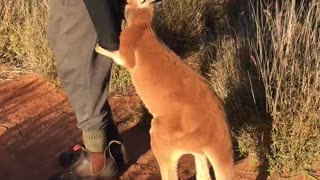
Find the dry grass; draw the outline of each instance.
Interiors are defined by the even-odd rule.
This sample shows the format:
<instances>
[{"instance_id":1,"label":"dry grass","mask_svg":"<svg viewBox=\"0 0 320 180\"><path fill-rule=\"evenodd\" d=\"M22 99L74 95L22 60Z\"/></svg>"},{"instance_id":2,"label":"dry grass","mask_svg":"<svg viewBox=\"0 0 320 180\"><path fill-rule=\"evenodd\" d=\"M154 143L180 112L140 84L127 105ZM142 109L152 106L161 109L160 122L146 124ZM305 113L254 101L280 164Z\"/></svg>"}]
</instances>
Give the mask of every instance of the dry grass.
<instances>
[{"instance_id":1,"label":"dry grass","mask_svg":"<svg viewBox=\"0 0 320 180\"><path fill-rule=\"evenodd\" d=\"M197 1L189 0L169 0L163 2L156 10L156 18L154 22L154 27L159 38L179 55L188 58L186 62L206 78L224 102L233 133L236 151L244 156L250 154L255 157L258 168L282 175L290 175L301 172L312 172L314 162L320 162L320 132L320 104L319 100L320 92L320 8L319 2L315 0L287 1L273 0L249 3L248 1L206 0ZM56 80L55 67L51 51L48 47L45 30L48 5L48 0L0 0L0 54L1 62L10 63L45 75L51 79ZM132 87L128 72L118 66L114 66L112 76L111 91L118 94L126 95ZM282 2L281 6L276 2Z\"/></svg>"},{"instance_id":2,"label":"dry grass","mask_svg":"<svg viewBox=\"0 0 320 180\"><path fill-rule=\"evenodd\" d=\"M0 29L0 53L1 61L5 61L15 65L19 65L26 69L36 71L34 72L40 73L51 79L55 79L56 77L55 67L51 51L48 47L46 36L46 24L48 1L46 0L0 0L0 11L1 15L0 18L1 22Z\"/></svg>"},{"instance_id":3,"label":"dry grass","mask_svg":"<svg viewBox=\"0 0 320 180\"><path fill-rule=\"evenodd\" d=\"M268 108L268 112L272 118L272 127L271 134L272 140L270 160L270 170L283 174L287 174L292 175L298 172L311 170L313 166L320 161L320 144L318 143L320 138L320 98L319 100L320 91L320 5L319 1L312 0L310 1L286 1L281 4L277 3L273 4L266 9L255 9L254 17L257 29L256 40L252 45L253 56L259 69L265 86Z\"/></svg>"},{"instance_id":4,"label":"dry grass","mask_svg":"<svg viewBox=\"0 0 320 180\"><path fill-rule=\"evenodd\" d=\"M158 37L169 47L181 56L186 57L195 51L198 51L202 44L207 41L211 39L211 36L216 35L212 32L217 30L219 25L222 24L220 20L222 19L225 0L200 0L202 1L186 0L179 1L177 0L172 0L168 1L164 1L156 8L154 24L154 28Z\"/></svg>"},{"instance_id":5,"label":"dry grass","mask_svg":"<svg viewBox=\"0 0 320 180\"><path fill-rule=\"evenodd\" d=\"M214 61L210 65L208 76L209 76L209 80L219 97L223 100L228 117L231 126L234 139L235 149L237 158L250 155L254 161L254 165L261 171L267 171L264 166L267 162L269 140L268 140L270 123L265 112L265 99L263 85L260 80L256 68L250 59L249 52L246 44L248 39L242 35L238 36L228 36L224 38L219 38L215 44L215 52ZM207 53L206 57L208 58L213 56Z\"/></svg>"},{"instance_id":6,"label":"dry grass","mask_svg":"<svg viewBox=\"0 0 320 180\"><path fill-rule=\"evenodd\" d=\"M129 90L133 89L129 72L122 67L118 65L114 64L112 70L112 75L111 80L110 91L111 93L115 93L118 95L122 95L126 96L130 95L131 91Z\"/></svg>"}]
</instances>

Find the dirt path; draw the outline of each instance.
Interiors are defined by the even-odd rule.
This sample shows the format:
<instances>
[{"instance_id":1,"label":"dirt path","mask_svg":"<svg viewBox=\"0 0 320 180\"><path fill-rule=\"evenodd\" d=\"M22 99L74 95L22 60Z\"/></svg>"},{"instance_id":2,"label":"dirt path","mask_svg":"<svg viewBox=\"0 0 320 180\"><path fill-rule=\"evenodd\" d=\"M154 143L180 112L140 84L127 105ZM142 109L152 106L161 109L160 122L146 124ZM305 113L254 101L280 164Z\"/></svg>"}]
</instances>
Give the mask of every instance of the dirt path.
<instances>
[{"instance_id":1,"label":"dirt path","mask_svg":"<svg viewBox=\"0 0 320 180\"><path fill-rule=\"evenodd\" d=\"M76 120L71 108L63 92L54 88L50 83L35 75L23 75L22 77L8 81L0 82L0 179L7 180L19 180L24 179L41 180L45 179L62 168L58 165L57 158L61 152L80 142L80 132L76 127ZM130 163L123 171L120 179L159 179L159 173L158 166L149 146L149 136L147 130L134 125L136 121L130 119L130 111L139 105L139 98L135 97L129 98L111 98L110 100L116 120L127 119L126 122L118 123L126 144L130 158ZM181 179L194 179L195 173L193 159L191 156L184 156L180 162L179 167L179 175ZM255 179L257 174L252 171L250 160L245 160L236 166L236 179Z\"/></svg>"}]
</instances>

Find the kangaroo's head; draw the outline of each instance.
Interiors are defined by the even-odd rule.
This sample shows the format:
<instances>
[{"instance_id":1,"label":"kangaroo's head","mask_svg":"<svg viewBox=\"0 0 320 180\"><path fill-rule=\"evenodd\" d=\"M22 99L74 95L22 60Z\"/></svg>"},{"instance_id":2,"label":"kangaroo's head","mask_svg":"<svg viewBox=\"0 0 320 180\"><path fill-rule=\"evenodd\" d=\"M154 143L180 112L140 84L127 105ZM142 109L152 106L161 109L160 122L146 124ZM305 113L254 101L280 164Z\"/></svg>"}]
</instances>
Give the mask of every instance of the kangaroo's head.
<instances>
[{"instance_id":1,"label":"kangaroo's head","mask_svg":"<svg viewBox=\"0 0 320 180\"><path fill-rule=\"evenodd\" d=\"M120 38L120 55L123 57L117 61L115 60L117 63L129 69L133 68L136 63L136 59L134 51L141 37L147 33L144 32L153 32L146 30L150 30L153 17L153 3L159 0L127 0L127 4L125 7L125 18L127 22L126 26L122 32Z\"/></svg>"},{"instance_id":2,"label":"kangaroo's head","mask_svg":"<svg viewBox=\"0 0 320 180\"><path fill-rule=\"evenodd\" d=\"M127 4L125 10L125 17L129 25L132 24L149 24L152 22L153 16L153 4L157 2L159 2L159 0L127 0Z\"/></svg>"}]
</instances>

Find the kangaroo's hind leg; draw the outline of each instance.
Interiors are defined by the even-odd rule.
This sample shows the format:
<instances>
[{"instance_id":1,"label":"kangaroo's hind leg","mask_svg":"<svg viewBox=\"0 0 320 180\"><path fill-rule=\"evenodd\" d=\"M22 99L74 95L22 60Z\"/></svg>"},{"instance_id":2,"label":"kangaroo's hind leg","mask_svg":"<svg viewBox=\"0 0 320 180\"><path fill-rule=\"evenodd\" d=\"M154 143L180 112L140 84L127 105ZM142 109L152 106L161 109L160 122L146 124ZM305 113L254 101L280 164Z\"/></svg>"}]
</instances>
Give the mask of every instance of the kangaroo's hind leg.
<instances>
[{"instance_id":1,"label":"kangaroo's hind leg","mask_svg":"<svg viewBox=\"0 0 320 180\"><path fill-rule=\"evenodd\" d=\"M179 156L175 156L174 154L170 152L160 151L154 148L153 147L153 152L159 165L160 169L161 176L162 180L178 180L178 175L177 171L178 163L180 157Z\"/></svg>"},{"instance_id":2,"label":"kangaroo's hind leg","mask_svg":"<svg viewBox=\"0 0 320 180\"><path fill-rule=\"evenodd\" d=\"M163 142L163 139L160 139L159 136L152 133L150 133L151 137L151 147L154 155L159 165L162 180L178 180L178 174L177 172L178 162L180 158L180 155L175 152L174 146L168 144Z\"/></svg>"},{"instance_id":3,"label":"kangaroo's hind leg","mask_svg":"<svg viewBox=\"0 0 320 180\"><path fill-rule=\"evenodd\" d=\"M209 171L208 162L206 157L205 154L193 154L195 158L196 172L196 179L199 180L211 180L210 174Z\"/></svg>"},{"instance_id":4,"label":"kangaroo's hind leg","mask_svg":"<svg viewBox=\"0 0 320 180\"><path fill-rule=\"evenodd\" d=\"M216 180L232 180L234 172L233 153L231 145L228 141L220 141L220 143L212 143L211 146L207 147L204 152L205 154L208 158L213 167Z\"/></svg>"}]
</instances>

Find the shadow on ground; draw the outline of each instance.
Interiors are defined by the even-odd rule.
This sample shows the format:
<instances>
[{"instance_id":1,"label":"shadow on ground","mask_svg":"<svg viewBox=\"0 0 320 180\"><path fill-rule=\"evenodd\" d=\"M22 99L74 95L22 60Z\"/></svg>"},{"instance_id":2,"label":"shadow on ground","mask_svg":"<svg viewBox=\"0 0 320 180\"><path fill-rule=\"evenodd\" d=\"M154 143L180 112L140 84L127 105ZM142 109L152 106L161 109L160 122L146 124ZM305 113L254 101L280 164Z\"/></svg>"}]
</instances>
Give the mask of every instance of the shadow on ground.
<instances>
[{"instance_id":1,"label":"shadow on ground","mask_svg":"<svg viewBox=\"0 0 320 180\"><path fill-rule=\"evenodd\" d=\"M75 116L63 93L54 89L45 81L38 77L26 76L22 76L19 80L0 85L0 127L2 127L0 133L0 179L12 180L25 179L41 180L46 179L53 174L61 169L58 163L58 157L62 152L67 150L74 145L81 142L81 133L76 127L76 121ZM148 131L135 127L122 133L125 142L130 156L130 160L127 168L136 162L139 157L150 149Z\"/></svg>"}]
</instances>

